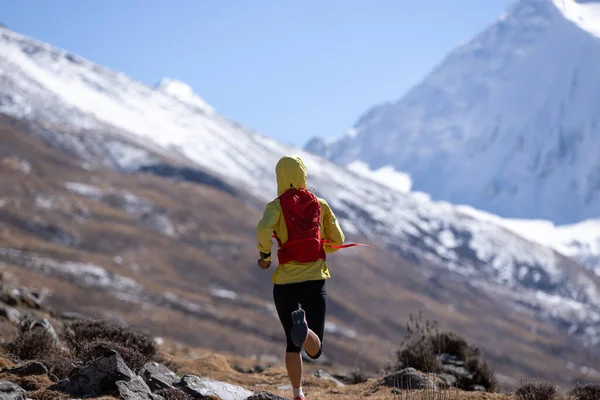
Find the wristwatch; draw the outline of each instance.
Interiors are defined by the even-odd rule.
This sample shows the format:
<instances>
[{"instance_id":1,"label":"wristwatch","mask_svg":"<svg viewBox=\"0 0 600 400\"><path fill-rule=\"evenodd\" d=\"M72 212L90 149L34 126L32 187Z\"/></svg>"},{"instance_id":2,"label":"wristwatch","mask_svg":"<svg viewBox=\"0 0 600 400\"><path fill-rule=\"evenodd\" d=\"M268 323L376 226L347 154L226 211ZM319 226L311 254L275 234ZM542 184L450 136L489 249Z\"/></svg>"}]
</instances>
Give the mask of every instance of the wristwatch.
<instances>
[{"instance_id":1,"label":"wristwatch","mask_svg":"<svg viewBox=\"0 0 600 400\"><path fill-rule=\"evenodd\" d=\"M269 261L267 260L269 260L271 256L271 252L267 253L260 252L260 255L261 259Z\"/></svg>"}]
</instances>

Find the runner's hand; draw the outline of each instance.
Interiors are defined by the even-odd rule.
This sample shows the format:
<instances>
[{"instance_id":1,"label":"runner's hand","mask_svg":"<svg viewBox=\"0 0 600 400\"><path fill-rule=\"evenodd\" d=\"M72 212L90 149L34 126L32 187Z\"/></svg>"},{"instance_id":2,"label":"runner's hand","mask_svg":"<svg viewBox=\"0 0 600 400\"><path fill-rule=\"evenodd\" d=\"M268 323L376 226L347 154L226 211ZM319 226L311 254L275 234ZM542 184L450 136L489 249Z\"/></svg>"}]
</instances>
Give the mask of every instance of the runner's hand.
<instances>
[{"instance_id":1,"label":"runner's hand","mask_svg":"<svg viewBox=\"0 0 600 400\"><path fill-rule=\"evenodd\" d=\"M267 261L261 258L261 259L258 260L258 265L261 269L265 270L269 268L271 264L271 262L269 261Z\"/></svg>"}]
</instances>

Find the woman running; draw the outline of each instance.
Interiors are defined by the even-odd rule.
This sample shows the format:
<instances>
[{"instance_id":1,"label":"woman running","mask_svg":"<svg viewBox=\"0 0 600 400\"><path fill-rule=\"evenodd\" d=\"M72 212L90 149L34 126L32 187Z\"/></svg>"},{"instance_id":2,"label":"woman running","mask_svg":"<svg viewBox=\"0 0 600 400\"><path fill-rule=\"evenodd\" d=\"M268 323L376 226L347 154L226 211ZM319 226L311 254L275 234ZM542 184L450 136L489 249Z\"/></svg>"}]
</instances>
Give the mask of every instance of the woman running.
<instances>
[{"instance_id":1,"label":"woman running","mask_svg":"<svg viewBox=\"0 0 600 400\"><path fill-rule=\"evenodd\" d=\"M344 235L338 224L335 216L326 201L318 198L306 189L307 177L306 167L300 157L285 157L280 159L276 167L278 198L267 204L264 214L257 227L258 248L260 253L259 268L268 269L271 263L272 236L279 243L278 258L279 264L271 278L274 284L273 295L278 315L286 335L287 343L285 361L287 370L293 389L294 400L305 399L302 389L303 365L301 355L302 347L310 358L318 359L322 354L327 298L325 281L331 277L326 264L326 254L338 251L335 247L343 245Z\"/></svg>"}]
</instances>

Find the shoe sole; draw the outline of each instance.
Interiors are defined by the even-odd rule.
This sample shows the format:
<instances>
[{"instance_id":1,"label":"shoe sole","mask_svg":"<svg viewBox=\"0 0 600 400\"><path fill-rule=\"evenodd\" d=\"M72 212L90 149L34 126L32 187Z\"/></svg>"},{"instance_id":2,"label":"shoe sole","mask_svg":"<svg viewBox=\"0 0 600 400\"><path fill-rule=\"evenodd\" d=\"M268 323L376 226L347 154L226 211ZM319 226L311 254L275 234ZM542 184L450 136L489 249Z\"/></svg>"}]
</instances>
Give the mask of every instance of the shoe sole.
<instances>
[{"instance_id":1,"label":"shoe sole","mask_svg":"<svg viewBox=\"0 0 600 400\"><path fill-rule=\"evenodd\" d=\"M308 328L305 317L305 310L300 309L292 312L291 317L293 322L293 326L291 332L291 338L294 344L298 347L302 347L307 339L308 333Z\"/></svg>"}]
</instances>

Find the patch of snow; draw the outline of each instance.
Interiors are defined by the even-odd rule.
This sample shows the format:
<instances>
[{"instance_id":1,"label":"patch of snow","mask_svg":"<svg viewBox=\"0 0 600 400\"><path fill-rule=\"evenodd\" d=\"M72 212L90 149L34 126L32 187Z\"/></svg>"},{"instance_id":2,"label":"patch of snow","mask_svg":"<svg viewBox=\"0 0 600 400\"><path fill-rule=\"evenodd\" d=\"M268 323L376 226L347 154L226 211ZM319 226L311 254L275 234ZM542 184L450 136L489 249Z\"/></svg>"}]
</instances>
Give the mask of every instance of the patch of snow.
<instances>
[{"instance_id":1,"label":"patch of snow","mask_svg":"<svg viewBox=\"0 0 600 400\"><path fill-rule=\"evenodd\" d=\"M70 192L86 197L97 200L101 198L101 197L105 192L101 189L95 186L81 183L77 182L68 182L64 185Z\"/></svg>"},{"instance_id":2,"label":"patch of snow","mask_svg":"<svg viewBox=\"0 0 600 400\"><path fill-rule=\"evenodd\" d=\"M42 196L40 195L35 198L36 207L43 209L52 209L55 202L52 196Z\"/></svg>"},{"instance_id":3,"label":"patch of snow","mask_svg":"<svg viewBox=\"0 0 600 400\"><path fill-rule=\"evenodd\" d=\"M210 290L211 295L215 297L234 300L238 297L236 292L222 288L218 287L212 287Z\"/></svg>"},{"instance_id":4,"label":"patch of snow","mask_svg":"<svg viewBox=\"0 0 600 400\"><path fill-rule=\"evenodd\" d=\"M558 252L581 262L585 264L600 276L600 219L586 220L576 224L557 226L552 221L542 220L510 219L501 217L467 206L457 206L458 210L481 220L488 221L501 226L531 241L554 249Z\"/></svg>"},{"instance_id":5,"label":"patch of snow","mask_svg":"<svg viewBox=\"0 0 600 400\"><path fill-rule=\"evenodd\" d=\"M360 132L355 128L351 128L346 132L345 136L349 138L354 138L358 136Z\"/></svg>"},{"instance_id":6,"label":"patch of snow","mask_svg":"<svg viewBox=\"0 0 600 400\"><path fill-rule=\"evenodd\" d=\"M171 238L177 237L177 233L173 224L170 220L167 215L154 213L146 219L146 223L154 230L162 234Z\"/></svg>"},{"instance_id":7,"label":"patch of snow","mask_svg":"<svg viewBox=\"0 0 600 400\"><path fill-rule=\"evenodd\" d=\"M349 170L355 173L368 178L385 186L388 188L405 193L410 191L412 184L410 176L404 173L395 171L394 167L386 166L374 171L372 171L367 164L359 161L355 161L346 166Z\"/></svg>"},{"instance_id":8,"label":"patch of snow","mask_svg":"<svg viewBox=\"0 0 600 400\"><path fill-rule=\"evenodd\" d=\"M325 332L332 334L341 336L349 338L354 338L357 336L357 332L355 330L347 328L341 327L335 323L330 321L326 321L325 326L324 328Z\"/></svg>"},{"instance_id":9,"label":"patch of snow","mask_svg":"<svg viewBox=\"0 0 600 400\"><path fill-rule=\"evenodd\" d=\"M215 110L202 99L194 93L193 89L186 83L168 78L163 78L160 82L157 87L158 90L174 98L186 103L194 105L209 113L215 112Z\"/></svg>"},{"instance_id":10,"label":"patch of snow","mask_svg":"<svg viewBox=\"0 0 600 400\"><path fill-rule=\"evenodd\" d=\"M155 159L148 151L119 142L115 141L106 143L106 148L109 152L114 160L118 163L119 167L128 170L134 170Z\"/></svg>"},{"instance_id":11,"label":"patch of snow","mask_svg":"<svg viewBox=\"0 0 600 400\"><path fill-rule=\"evenodd\" d=\"M28 175L31 171L31 164L26 160L19 158L15 158L10 157L10 158L4 158L2 164L16 171L18 171L24 174L24 175Z\"/></svg>"},{"instance_id":12,"label":"patch of snow","mask_svg":"<svg viewBox=\"0 0 600 400\"><path fill-rule=\"evenodd\" d=\"M96 288L100 288L111 291L128 293L133 294L141 292L142 286L134 280L108 271L97 265L89 263L69 262L60 262L55 260L40 256L34 253L22 251L14 249L0 248L0 258L4 258L18 265L25 266L45 275L54 276L69 280L73 280L86 286Z\"/></svg>"},{"instance_id":13,"label":"patch of snow","mask_svg":"<svg viewBox=\"0 0 600 400\"><path fill-rule=\"evenodd\" d=\"M150 200L136 195L132 193L127 191L122 192L118 193L115 192L116 195L120 195L123 202L122 207L125 212L131 215L138 216L138 217L151 212L153 210L154 204ZM166 228L171 232L174 232L174 228L170 229Z\"/></svg>"}]
</instances>

